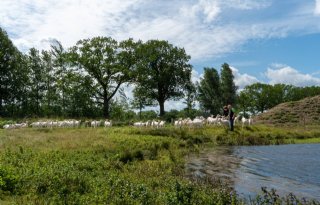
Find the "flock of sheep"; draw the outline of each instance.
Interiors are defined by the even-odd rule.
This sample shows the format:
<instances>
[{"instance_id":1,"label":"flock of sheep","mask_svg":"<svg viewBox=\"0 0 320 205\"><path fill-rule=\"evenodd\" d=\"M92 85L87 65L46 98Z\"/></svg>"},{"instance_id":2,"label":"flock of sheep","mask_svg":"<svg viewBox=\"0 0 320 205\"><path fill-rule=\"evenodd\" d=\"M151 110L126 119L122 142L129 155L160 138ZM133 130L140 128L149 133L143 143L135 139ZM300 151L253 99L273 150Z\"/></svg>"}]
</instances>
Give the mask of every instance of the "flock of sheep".
<instances>
[{"instance_id":1,"label":"flock of sheep","mask_svg":"<svg viewBox=\"0 0 320 205\"><path fill-rule=\"evenodd\" d=\"M23 123L7 124L3 126L3 129L15 129L31 127L34 128L77 128L83 125L85 127L90 127L94 128L103 126L106 127L112 127L112 121L108 120L102 121L104 120L96 121L98 120L88 121L70 120L56 121L48 120L46 121L41 121L33 122L29 124L28 122ZM207 118L200 116L193 119L188 118L184 119L180 118L173 123L175 127L181 127L185 126L190 127L202 127L206 125L215 125L228 126L230 121L226 118L218 115L215 117L211 116ZM142 121L133 123L133 127L144 127L161 128L165 126L166 122L158 120L149 120L143 123ZM252 119L251 117L248 119L242 116L241 123L242 121L242 126L247 125L252 125ZM234 121L235 125L239 121L239 117L237 116Z\"/></svg>"},{"instance_id":2,"label":"flock of sheep","mask_svg":"<svg viewBox=\"0 0 320 205\"><path fill-rule=\"evenodd\" d=\"M201 127L205 125L212 125L229 126L229 121L227 118L220 115L218 115L215 117L211 116L207 118L205 118L201 116L194 118L196 119L191 120L190 118L182 119L181 118L175 121L174 124L175 127L189 126L190 127ZM251 125L252 123L252 118L247 118L243 117L241 118L242 126L247 125ZM239 120L239 116L237 116L234 121L234 124L237 124Z\"/></svg>"},{"instance_id":3,"label":"flock of sheep","mask_svg":"<svg viewBox=\"0 0 320 205\"><path fill-rule=\"evenodd\" d=\"M145 122L141 122L143 121L133 123L133 126L138 127L152 127L157 128L164 127L165 123L165 121L151 120L153 121L149 120Z\"/></svg>"},{"instance_id":4,"label":"flock of sheep","mask_svg":"<svg viewBox=\"0 0 320 205\"><path fill-rule=\"evenodd\" d=\"M18 123L12 124L7 124L2 127L5 129L16 129L29 127L36 128L77 128L81 126L82 124L86 127L99 127L103 125L106 127L110 127L112 126L112 122L110 120L100 121L86 121L82 122L78 120L70 120L56 121L48 120L46 121L38 121L30 123L30 124L27 122L19 124Z\"/></svg>"}]
</instances>

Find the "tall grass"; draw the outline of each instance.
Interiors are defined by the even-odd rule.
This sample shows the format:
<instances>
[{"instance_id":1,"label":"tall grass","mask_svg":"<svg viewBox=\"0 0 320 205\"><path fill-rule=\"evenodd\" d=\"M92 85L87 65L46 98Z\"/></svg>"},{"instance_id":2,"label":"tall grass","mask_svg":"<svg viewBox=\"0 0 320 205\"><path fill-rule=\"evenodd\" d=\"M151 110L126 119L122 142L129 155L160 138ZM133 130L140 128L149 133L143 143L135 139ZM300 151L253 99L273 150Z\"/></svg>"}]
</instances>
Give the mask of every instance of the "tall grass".
<instances>
[{"instance_id":1,"label":"tall grass","mask_svg":"<svg viewBox=\"0 0 320 205\"><path fill-rule=\"evenodd\" d=\"M290 140L299 137L301 133L289 138L294 131L282 131L265 127L237 128L237 132L231 133L224 128L178 129L171 127L160 129L149 129L126 127L113 127L107 129L103 128L95 129L89 128L67 129L38 129L0 130L0 204L241 204L245 203L234 193L220 185L193 181L185 177L184 169L185 157L192 152L196 152L206 146L211 146L223 144L274 143L281 138ZM318 136L314 130L308 137Z\"/></svg>"}]
</instances>

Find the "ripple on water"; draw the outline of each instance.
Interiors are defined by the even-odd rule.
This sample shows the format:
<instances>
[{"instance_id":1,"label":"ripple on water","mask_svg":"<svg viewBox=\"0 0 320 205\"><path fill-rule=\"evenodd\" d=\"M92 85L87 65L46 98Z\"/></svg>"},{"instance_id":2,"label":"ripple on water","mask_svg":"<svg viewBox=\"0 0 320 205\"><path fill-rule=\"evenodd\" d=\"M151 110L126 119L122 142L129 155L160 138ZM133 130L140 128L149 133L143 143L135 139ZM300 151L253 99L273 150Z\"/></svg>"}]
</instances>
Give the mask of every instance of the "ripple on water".
<instances>
[{"instance_id":1,"label":"ripple on water","mask_svg":"<svg viewBox=\"0 0 320 205\"><path fill-rule=\"evenodd\" d=\"M198 155L193 155L189 157L186 167L188 176L197 177L221 178L233 186L237 192L246 197L253 196L259 192L262 187L274 188L281 194L288 194L292 192L297 196L320 200L320 159L318 155L320 148L320 144L307 145L302 145L259 146L224 147L209 150L205 150Z\"/></svg>"}]
</instances>

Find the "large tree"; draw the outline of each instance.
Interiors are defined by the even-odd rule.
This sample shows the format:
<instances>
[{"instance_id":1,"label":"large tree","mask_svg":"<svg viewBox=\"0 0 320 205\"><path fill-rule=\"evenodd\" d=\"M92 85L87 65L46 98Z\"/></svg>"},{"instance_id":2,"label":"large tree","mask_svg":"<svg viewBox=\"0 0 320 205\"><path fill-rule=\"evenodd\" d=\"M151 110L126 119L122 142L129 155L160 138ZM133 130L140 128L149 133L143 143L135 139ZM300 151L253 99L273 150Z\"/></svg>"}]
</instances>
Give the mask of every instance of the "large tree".
<instances>
[{"instance_id":1,"label":"large tree","mask_svg":"<svg viewBox=\"0 0 320 205\"><path fill-rule=\"evenodd\" d=\"M34 114L38 116L43 116L42 107L46 89L46 81L45 83L46 75L46 71L41 61L41 56L38 49L32 48L31 48L27 56L27 64L29 72L29 108L30 114Z\"/></svg>"},{"instance_id":2,"label":"large tree","mask_svg":"<svg viewBox=\"0 0 320 205\"><path fill-rule=\"evenodd\" d=\"M198 88L198 97L200 104L201 107L210 112L210 114L217 114L220 112L222 104L221 100L220 81L219 75L216 69L212 68L204 68L204 75L202 79L200 81Z\"/></svg>"},{"instance_id":3,"label":"large tree","mask_svg":"<svg viewBox=\"0 0 320 205\"><path fill-rule=\"evenodd\" d=\"M19 68L21 64L22 55L21 54L9 38L6 32L0 27L0 115L5 115L4 105L15 103L16 92L15 92L20 85L21 81L18 81L20 75L23 72L19 73Z\"/></svg>"},{"instance_id":4,"label":"large tree","mask_svg":"<svg viewBox=\"0 0 320 205\"><path fill-rule=\"evenodd\" d=\"M236 99L236 94L237 88L235 85L234 81L234 77L231 69L227 63L225 63L222 65L221 74L221 92L222 100L224 104L234 104Z\"/></svg>"},{"instance_id":5,"label":"large tree","mask_svg":"<svg viewBox=\"0 0 320 205\"><path fill-rule=\"evenodd\" d=\"M180 99L184 96L183 90L184 91L191 78L191 72L192 68L190 64L189 65L190 56L186 54L185 50L174 46L166 41L154 40L150 40L140 45L138 51L139 57L139 61L137 69L137 89L140 89L144 91L144 96L150 100L157 101L160 107L160 116L163 116L165 112L164 107L164 101Z\"/></svg>"},{"instance_id":6,"label":"large tree","mask_svg":"<svg viewBox=\"0 0 320 205\"><path fill-rule=\"evenodd\" d=\"M71 61L86 75L91 77L93 81L92 87L96 88L95 97L97 98L97 102L101 102L103 105L103 114L107 119L109 116L109 107L111 100L117 92L121 85L132 80L133 78L132 71L135 66L136 59L135 52L136 43L131 39L119 43L115 40L109 37L96 37L91 39L86 39L78 41L76 45L71 49L70 56Z\"/></svg>"}]
</instances>

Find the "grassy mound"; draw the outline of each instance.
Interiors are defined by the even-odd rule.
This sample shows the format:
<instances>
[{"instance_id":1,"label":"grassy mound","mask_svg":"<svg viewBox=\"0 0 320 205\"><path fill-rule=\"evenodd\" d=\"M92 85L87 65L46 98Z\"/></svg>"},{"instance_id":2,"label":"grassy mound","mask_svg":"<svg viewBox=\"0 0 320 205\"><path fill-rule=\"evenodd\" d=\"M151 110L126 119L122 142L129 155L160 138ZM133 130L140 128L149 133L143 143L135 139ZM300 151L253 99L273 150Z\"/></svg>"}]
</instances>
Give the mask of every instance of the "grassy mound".
<instances>
[{"instance_id":1,"label":"grassy mound","mask_svg":"<svg viewBox=\"0 0 320 205\"><path fill-rule=\"evenodd\" d=\"M303 99L299 101L289 102L280 104L269 110L268 111L257 116L254 120L257 123L267 124L282 125L296 125L298 124L302 126L305 125L309 125L320 124L320 96L316 96L314 97L310 97Z\"/></svg>"}]
</instances>

